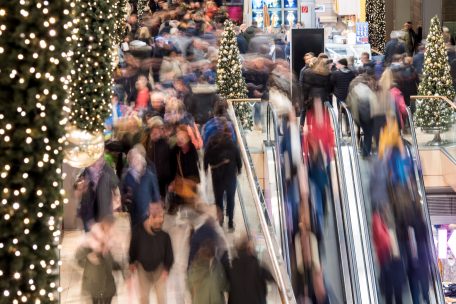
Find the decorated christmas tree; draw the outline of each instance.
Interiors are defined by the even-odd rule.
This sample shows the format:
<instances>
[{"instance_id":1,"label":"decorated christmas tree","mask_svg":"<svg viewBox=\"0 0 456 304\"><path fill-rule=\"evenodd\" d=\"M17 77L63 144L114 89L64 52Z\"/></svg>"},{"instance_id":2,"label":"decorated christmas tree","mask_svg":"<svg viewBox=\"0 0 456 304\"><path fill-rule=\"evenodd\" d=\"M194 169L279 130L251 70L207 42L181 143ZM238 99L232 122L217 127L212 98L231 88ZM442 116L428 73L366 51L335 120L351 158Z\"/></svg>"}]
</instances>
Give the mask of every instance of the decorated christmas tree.
<instances>
[{"instance_id":1,"label":"decorated christmas tree","mask_svg":"<svg viewBox=\"0 0 456 304\"><path fill-rule=\"evenodd\" d=\"M439 20L436 15L431 21L430 31L427 37L427 42L424 60L423 77L418 89L418 94L427 96L432 95L446 96L452 101L456 95L452 84L452 79L450 73L450 67L448 61L447 53ZM427 129L438 129L442 130L446 128L451 124L453 111L446 102L439 99L430 99L426 100L418 100L417 109L415 116L416 124L421 127Z\"/></svg>"},{"instance_id":2,"label":"decorated christmas tree","mask_svg":"<svg viewBox=\"0 0 456 304\"><path fill-rule=\"evenodd\" d=\"M141 21L148 5L149 4L149 0L138 0L137 6L138 20Z\"/></svg>"},{"instance_id":3,"label":"decorated christmas tree","mask_svg":"<svg viewBox=\"0 0 456 304\"><path fill-rule=\"evenodd\" d=\"M117 4L119 0L100 0L96 2L78 0L76 6L76 16L80 16L78 24L78 39L73 58L74 66L72 73L72 79L70 123L81 130L98 133L103 131L105 119L110 115L110 103L112 91L113 56L114 44L116 41L116 32L115 13L113 9Z\"/></svg>"},{"instance_id":4,"label":"decorated christmas tree","mask_svg":"<svg viewBox=\"0 0 456 304\"><path fill-rule=\"evenodd\" d=\"M384 51L386 35L385 6L385 0L366 0L366 20L369 25L369 42L372 48L382 52Z\"/></svg>"},{"instance_id":5,"label":"decorated christmas tree","mask_svg":"<svg viewBox=\"0 0 456 304\"><path fill-rule=\"evenodd\" d=\"M59 260L58 249L60 238L60 223L64 201L61 188L62 139L64 135L62 109L69 90L69 78L71 59L71 32L74 20L71 11L74 4L70 1L34 1L1 1L0 8L0 155L0 303L50 303L58 301L59 280L58 275Z\"/></svg>"},{"instance_id":6,"label":"decorated christmas tree","mask_svg":"<svg viewBox=\"0 0 456 304\"><path fill-rule=\"evenodd\" d=\"M234 99L247 98L247 87L244 79L242 75L242 65L240 59L240 55L234 30L233 23L229 20L224 21L224 30L219 51L217 65L217 75L216 82L219 94L227 99ZM252 110L249 104L244 102L239 102L234 104L234 106L237 118L241 123L244 129L251 129L253 124L251 114Z\"/></svg>"}]
</instances>

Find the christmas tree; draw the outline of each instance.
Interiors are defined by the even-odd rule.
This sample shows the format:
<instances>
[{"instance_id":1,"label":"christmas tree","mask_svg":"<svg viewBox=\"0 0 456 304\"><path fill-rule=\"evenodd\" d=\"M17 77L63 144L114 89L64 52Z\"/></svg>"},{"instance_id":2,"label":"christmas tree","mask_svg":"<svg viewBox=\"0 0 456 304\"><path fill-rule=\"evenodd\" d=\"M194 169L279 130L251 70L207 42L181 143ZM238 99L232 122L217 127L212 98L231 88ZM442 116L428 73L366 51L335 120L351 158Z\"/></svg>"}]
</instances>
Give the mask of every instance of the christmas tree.
<instances>
[{"instance_id":1,"label":"christmas tree","mask_svg":"<svg viewBox=\"0 0 456 304\"><path fill-rule=\"evenodd\" d=\"M96 2L76 0L76 16L80 16L78 24L78 39L73 58L74 66L72 73L72 84L71 97L72 107L70 115L70 122L79 129L91 132L103 132L105 119L109 116L112 87L113 60L114 42L116 42L116 32L115 13L112 8L116 6L118 0L100 0Z\"/></svg>"},{"instance_id":2,"label":"christmas tree","mask_svg":"<svg viewBox=\"0 0 456 304\"><path fill-rule=\"evenodd\" d=\"M140 23L142 19L147 7L149 3L149 0L138 0L137 7L138 19Z\"/></svg>"},{"instance_id":3,"label":"christmas tree","mask_svg":"<svg viewBox=\"0 0 456 304\"><path fill-rule=\"evenodd\" d=\"M46 303L57 302L59 289L58 274L59 261L58 250L60 238L60 222L64 203L61 177L62 147L65 120L62 114L62 109L68 94L72 43L71 33L74 19L71 13L74 3L70 1L33 1L2 1L0 7L0 127L0 303Z\"/></svg>"},{"instance_id":4,"label":"christmas tree","mask_svg":"<svg viewBox=\"0 0 456 304\"><path fill-rule=\"evenodd\" d=\"M448 61L447 53L439 20L436 15L431 21L430 31L427 37L427 42L425 54L423 73L423 77L418 89L418 94L427 96L434 95L445 96L452 100L455 98L455 92L452 83L452 79L450 73L450 67ZM439 99L433 99L429 100L423 100L418 102L415 116L416 124L421 127L426 128L431 128L446 129L451 123L453 110L449 107L447 103Z\"/></svg>"},{"instance_id":5,"label":"christmas tree","mask_svg":"<svg viewBox=\"0 0 456 304\"><path fill-rule=\"evenodd\" d=\"M217 75L216 82L218 89L220 95L227 99L234 99L247 98L247 87L244 79L242 75L242 65L240 60L240 56L233 24L229 19L224 22L224 30L219 51L217 65ZM241 123L244 129L251 129L253 123L251 117L251 108L249 104L240 102L234 105L237 118Z\"/></svg>"},{"instance_id":6,"label":"christmas tree","mask_svg":"<svg viewBox=\"0 0 456 304\"><path fill-rule=\"evenodd\" d=\"M369 25L369 42L372 48L382 52L384 51L386 34L385 8L385 0L366 0L366 20Z\"/></svg>"}]
</instances>

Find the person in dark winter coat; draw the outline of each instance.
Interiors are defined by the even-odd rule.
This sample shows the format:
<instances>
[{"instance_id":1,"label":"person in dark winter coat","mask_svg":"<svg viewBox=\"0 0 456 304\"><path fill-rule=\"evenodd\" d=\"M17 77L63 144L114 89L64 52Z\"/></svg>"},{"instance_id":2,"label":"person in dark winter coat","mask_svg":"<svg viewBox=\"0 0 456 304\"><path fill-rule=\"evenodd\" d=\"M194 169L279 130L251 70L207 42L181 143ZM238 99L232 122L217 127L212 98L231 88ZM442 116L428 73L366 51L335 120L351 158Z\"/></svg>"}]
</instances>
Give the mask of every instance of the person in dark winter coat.
<instances>
[{"instance_id":1,"label":"person in dark winter coat","mask_svg":"<svg viewBox=\"0 0 456 304\"><path fill-rule=\"evenodd\" d=\"M93 225L84 242L80 248L76 251L76 258L78 265L84 269L82 280L82 290L88 293L92 298L92 303L97 304L109 304L116 293L116 286L114 277L112 272L115 270L121 270L120 264L114 260L111 251L112 233L112 229L114 222L114 218L108 217L103 219L101 223Z\"/></svg>"},{"instance_id":2,"label":"person in dark winter coat","mask_svg":"<svg viewBox=\"0 0 456 304\"><path fill-rule=\"evenodd\" d=\"M319 97L324 102L329 100L329 96L331 89L330 76L330 72L327 63L327 59L323 58L319 59L313 58L310 64L310 69L305 70L302 83L303 89L303 99L306 104L312 103L313 98Z\"/></svg>"},{"instance_id":3,"label":"person in dark winter coat","mask_svg":"<svg viewBox=\"0 0 456 304\"><path fill-rule=\"evenodd\" d=\"M267 281L272 281L274 280L270 272L265 267L261 265L259 260L254 254L253 243L244 238L237 247L237 257L233 259L231 269L229 274L230 288L228 304L242 304L246 303L253 304L266 304L267 288Z\"/></svg>"},{"instance_id":4,"label":"person in dark winter coat","mask_svg":"<svg viewBox=\"0 0 456 304\"><path fill-rule=\"evenodd\" d=\"M177 127L176 134L176 145L173 149L171 153L171 162L172 166L171 169L174 177L178 175L185 178L194 180L198 184L200 181L198 163L199 163L199 159L197 151L195 147L190 140L190 138L187 130L187 126L182 125Z\"/></svg>"},{"instance_id":5,"label":"person in dark winter coat","mask_svg":"<svg viewBox=\"0 0 456 304\"><path fill-rule=\"evenodd\" d=\"M206 83L201 83L191 86L191 92L186 97L184 101L187 110L194 118L196 124L203 125L213 116L212 113L215 104L218 99L216 86L205 82Z\"/></svg>"},{"instance_id":6,"label":"person in dark winter coat","mask_svg":"<svg viewBox=\"0 0 456 304\"><path fill-rule=\"evenodd\" d=\"M121 192L126 206L127 206L130 214L132 230L137 225L142 223L147 219L149 203L160 203L160 195L158 187L157 177L147 165L145 158L137 148L133 148L128 154L129 168L122 182Z\"/></svg>"},{"instance_id":7,"label":"person in dark winter coat","mask_svg":"<svg viewBox=\"0 0 456 304\"><path fill-rule=\"evenodd\" d=\"M160 194L163 199L166 195L167 189L172 180L173 176L171 169L171 148L167 140L163 136L163 132L164 124L161 118L155 117L148 121L149 132L145 132L142 140L142 144L146 151L146 160L149 167L153 168L157 177Z\"/></svg>"},{"instance_id":8,"label":"person in dark winter coat","mask_svg":"<svg viewBox=\"0 0 456 304\"><path fill-rule=\"evenodd\" d=\"M347 67L348 63L346 59L342 57L336 64L337 70L331 74L331 83L333 90L333 92L336 97L338 102L345 102L347 97L350 83L355 77L355 74Z\"/></svg>"},{"instance_id":9,"label":"person in dark winter coat","mask_svg":"<svg viewBox=\"0 0 456 304\"><path fill-rule=\"evenodd\" d=\"M161 204L149 204L149 217L142 225L138 225L132 230L132 234L129 251L130 272L137 272L139 282L140 304L149 303L149 296L151 287L155 288L158 304L166 304L166 282L168 274L174 262L174 256L170 237L168 233L162 230L164 218L164 213Z\"/></svg>"},{"instance_id":10,"label":"person in dark winter coat","mask_svg":"<svg viewBox=\"0 0 456 304\"><path fill-rule=\"evenodd\" d=\"M419 76L423 75L422 74L423 69L424 65L424 53L425 49L424 45L420 45L418 48L418 52L413 56L413 65L415 69Z\"/></svg>"},{"instance_id":11,"label":"person in dark winter coat","mask_svg":"<svg viewBox=\"0 0 456 304\"><path fill-rule=\"evenodd\" d=\"M402 54L406 52L405 45L400 40L399 42L400 33L394 30L391 34L391 39L386 43L385 50L385 54L384 61L385 65L389 65L391 62L394 55L398 54Z\"/></svg>"},{"instance_id":12,"label":"person in dark winter coat","mask_svg":"<svg viewBox=\"0 0 456 304\"><path fill-rule=\"evenodd\" d=\"M234 210L235 196L237 181L237 175L239 174L242 167L242 163L239 150L237 146L232 140L232 136L226 119L221 118L222 127L220 132L213 136L205 148L204 161L204 169L206 172L210 164L211 170L214 194L216 204L221 214L220 223L223 226L224 218L224 194L226 194L226 210L228 218L228 226L230 230L234 228L233 218L234 216Z\"/></svg>"},{"instance_id":13,"label":"person in dark winter coat","mask_svg":"<svg viewBox=\"0 0 456 304\"><path fill-rule=\"evenodd\" d=\"M105 161L103 156L92 165L83 171L75 185L76 195L81 197L80 205L78 211L78 215L82 220L85 232L88 232L93 224L100 221L106 217L112 216L113 212L112 200L113 196L113 191L119 186L119 181L114 171Z\"/></svg>"},{"instance_id":14,"label":"person in dark winter coat","mask_svg":"<svg viewBox=\"0 0 456 304\"><path fill-rule=\"evenodd\" d=\"M397 72L393 72L395 78L395 82L397 83L399 88L402 93L406 105L409 106L413 114L415 111L415 103L411 101L410 96L417 95L419 81L419 77L417 72L412 64L413 58L411 57L406 57L404 60L404 65Z\"/></svg>"}]
</instances>

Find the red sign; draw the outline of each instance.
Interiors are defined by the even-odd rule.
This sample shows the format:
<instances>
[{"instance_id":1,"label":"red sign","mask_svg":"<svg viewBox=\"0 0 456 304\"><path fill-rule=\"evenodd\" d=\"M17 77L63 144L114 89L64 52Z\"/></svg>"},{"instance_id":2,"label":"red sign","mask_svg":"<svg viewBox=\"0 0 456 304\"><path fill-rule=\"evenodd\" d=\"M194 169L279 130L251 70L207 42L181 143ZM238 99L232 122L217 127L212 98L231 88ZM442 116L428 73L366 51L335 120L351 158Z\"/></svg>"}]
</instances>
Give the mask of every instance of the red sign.
<instances>
[{"instance_id":1,"label":"red sign","mask_svg":"<svg viewBox=\"0 0 456 304\"><path fill-rule=\"evenodd\" d=\"M301 10L302 8L302 13L308 13L308 6L302 6L302 7Z\"/></svg>"}]
</instances>

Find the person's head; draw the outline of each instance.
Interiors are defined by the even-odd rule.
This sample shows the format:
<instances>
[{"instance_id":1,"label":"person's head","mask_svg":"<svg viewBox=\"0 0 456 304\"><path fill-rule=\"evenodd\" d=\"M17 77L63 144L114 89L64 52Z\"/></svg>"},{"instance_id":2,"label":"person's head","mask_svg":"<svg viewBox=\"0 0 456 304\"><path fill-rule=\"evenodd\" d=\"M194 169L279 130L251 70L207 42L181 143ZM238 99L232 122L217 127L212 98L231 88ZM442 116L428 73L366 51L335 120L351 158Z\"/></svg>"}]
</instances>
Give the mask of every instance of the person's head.
<instances>
[{"instance_id":1,"label":"person's head","mask_svg":"<svg viewBox=\"0 0 456 304\"><path fill-rule=\"evenodd\" d=\"M237 240L236 245L236 249L238 254L240 254L244 253L248 255L253 255L255 252L253 241L251 240L246 236L242 236Z\"/></svg>"},{"instance_id":2,"label":"person's head","mask_svg":"<svg viewBox=\"0 0 456 304\"><path fill-rule=\"evenodd\" d=\"M144 26L145 27L141 27L138 32L138 39L150 39L151 37L150 33L148 28Z\"/></svg>"},{"instance_id":3,"label":"person's head","mask_svg":"<svg viewBox=\"0 0 456 304\"><path fill-rule=\"evenodd\" d=\"M153 91L150 95L150 99L151 105L154 110L159 111L164 107L164 94L161 92L157 91Z\"/></svg>"},{"instance_id":4,"label":"person's head","mask_svg":"<svg viewBox=\"0 0 456 304\"><path fill-rule=\"evenodd\" d=\"M128 23L131 25L133 25L137 23L138 19L137 20L137 15L135 14L131 14L128 18Z\"/></svg>"},{"instance_id":5,"label":"person's head","mask_svg":"<svg viewBox=\"0 0 456 304\"><path fill-rule=\"evenodd\" d=\"M190 140L190 137L187 130L187 126L183 125L181 125L177 127L176 132L176 145L181 148L189 144Z\"/></svg>"},{"instance_id":6,"label":"person's head","mask_svg":"<svg viewBox=\"0 0 456 304\"><path fill-rule=\"evenodd\" d=\"M164 221L164 211L163 207L161 203L150 203L149 206L149 222L151 226L150 228L153 230L159 230L162 228Z\"/></svg>"},{"instance_id":7,"label":"person's head","mask_svg":"<svg viewBox=\"0 0 456 304\"><path fill-rule=\"evenodd\" d=\"M411 21L406 21L408 22L404 23L404 29L408 30L412 29L413 26Z\"/></svg>"},{"instance_id":8,"label":"person's head","mask_svg":"<svg viewBox=\"0 0 456 304\"><path fill-rule=\"evenodd\" d=\"M322 58L316 60L315 64L312 66L312 70L317 74L324 75L328 75L330 71L329 70L328 63L328 59L322 57Z\"/></svg>"},{"instance_id":9,"label":"person's head","mask_svg":"<svg viewBox=\"0 0 456 304\"><path fill-rule=\"evenodd\" d=\"M119 100L119 98L117 94L113 94L111 98L111 104L114 106L118 104Z\"/></svg>"},{"instance_id":10,"label":"person's head","mask_svg":"<svg viewBox=\"0 0 456 304\"><path fill-rule=\"evenodd\" d=\"M338 60L336 64L337 69L340 69L347 68L348 64L348 62L346 58L342 58Z\"/></svg>"},{"instance_id":11,"label":"person's head","mask_svg":"<svg viewBox=\"0 0 456 304\"><path fill-rule=\"evenodd\" d=\"M163 133L164 124L162 118L158 116L157 116L150 118L147 122L147 123L149 130L149 137L152 142L156 142L162 137Z\"/></svg>"},{"instance_id":12,"label":"person's head","mask_svg":"<svg viewBox=\"0 0 456 304\"><path fill-rule=\"evenodd\" d=\"M411 56L406 56L404 59L403 63L405 64L403 65L409 66L413 64L413 57Z\"/></svg>"},{"instance_id":13,"label":"person's head","mask_svg":"<svg viewBox=\"0 0 456 304\"><path fill-rule=\"evenodd\" d=\"M215 242L216 241L209 238L205 240L204 240L201 245L199 249L197 254L198 258L203 259L210 259L214 257L215 253Z\"/></svg>"},{"instance_id":14,"label":"person's head","mask_svg":"<svg viewBox=\"0 0 456 304\"><path fill-rule=\"evenodd\" d=\"M135 84L135 86L138 91L140 91L146 88L147 86L147 79L144 75L140 75L137 80Z\"/></svg>"},{"instance_id":15,"label":"person's head","mask_svg":"<svg viewBox=\"0 0 456 304\"><path fill-rule=\"evenodd\" d=\"M369 53L365 52L364 51L361 55L361 62L364 64L366 64L370 62L370 58Z\"/></svg>"},{"instance_id":16,"label":"person's head","mask_svg":"<svg viewBox=\"0 0 456 304\"><path fill-rule=\"evenodd\" d=\"M216 102L214 106L214 116L226 116L227 114L228 105L226 100L222 98L219 98Z\"/></svg>"},{"instance_id":17,"label":"person's head","mask_svg":"<svg viewBox=\"0 0 456 304\"><path fill-rule=\"evenodd\" d=\"M127 157L128 162L130 167L137 172L143 172L147 164L145 158L139 149L135 148L133 148L128 152Z\"/></svg>"},{"instance_id":18,"label":"person's head","mask_svg":"<svg viewBox=\"0 0 456 304\"><path fill-rule=\"evenodd\" d=\"M310 59L314 58L315 56L315 54L313 52L309 52L305 54L303 58L306 65L309 65Z\"/></svg>"},{"instance_id":19,"label":"person's head","mask_svg":"<svg viewBox=\"0 0 456 304\"><path fill-rule=\"evenodd\" d=\"M396 54L394 55L393 55L392 59L392 63L398 64L402 64L403 60L403 58L402 54Z\"/></svg>"}]
</instances>

